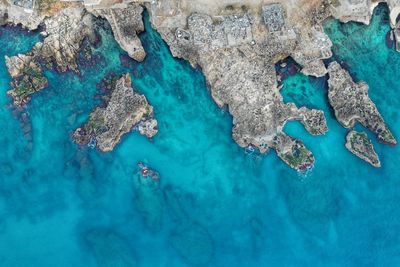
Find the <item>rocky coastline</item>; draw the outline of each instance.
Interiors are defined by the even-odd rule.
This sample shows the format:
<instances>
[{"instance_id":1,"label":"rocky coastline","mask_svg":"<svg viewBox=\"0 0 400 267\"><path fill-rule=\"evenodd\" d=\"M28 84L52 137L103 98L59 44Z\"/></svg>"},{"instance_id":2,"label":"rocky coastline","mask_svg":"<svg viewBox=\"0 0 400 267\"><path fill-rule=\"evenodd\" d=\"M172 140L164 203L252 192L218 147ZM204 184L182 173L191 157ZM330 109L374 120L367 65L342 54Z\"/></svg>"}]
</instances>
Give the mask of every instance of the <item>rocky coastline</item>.
<instances>
[{"instance_id":1,"label":"rocky coastline","mask_svg":"<svg viewBox=\"0 0 400 267\"><path fill-rule=\"evenodd\" d=\"M9 94L13 97L15 106L21 107L27 103L31 95L47 87L47 80L43 75L43 69L54 69L61 72L72 71L79 73L76 60L84 38L93 35L93 21L97 16L106 19L110 25L116 40L129 56L137 61L143 61L146 54L137 35L144 30L142 19L143 6L147 8L152 25L167 43L173 55L186 60L202 69L213 98L219 107L227 107L233 118L232 137L240 147L256 147L262 154L274 149L282 160L295 170L302 171L312 168L315 158L302 141L287 135L283 130L286 122L296 120L301 122L311 135L324 135L328 130L323 111L297 106L293 103L284 103L278 87L278 78L274 65L289 56L298 64L303 74L318 77L329 75L329 99L338 120L345 128L352 128L357 121L376 134L380 141L395 145L396 141L373 102L368 97L368 86L364 83L354 83L349 74L333 61L327 68L323 60L332 57L331 42L323 30L321 21L331 16L345 22L356 21L368 24L376 2L343 0L329 1L300 1L296 4L290 4L285 1L270 3L253 3L244 1L243 5L217 3L201 6L189 4L187 0L139 1L101 1L96 2L88 1L67 4L65 8L44 11L33 7L26 18L20 8L9 2L0 8L3 15L2 23L19 23L32 30L43 24L44 41L40 42L28 53L6 58L7 67L12 78ZM135 119L131 117L121 126L122 122L116 119L104 130L87 124L76 131L74 136L77 143L88 143L95 132L98 148L103 151L111 151L123 135L144 116L150 116L152 111L141 109L145 106L150 107L144 97L139 109L135 104L132 108L142 110ZM155 120L145 120L137 126L141 134L153 137L157 124ZM388 0L392 28L396 26L392 19L400 11L400 3ZM98 108L91 114L89 122L104 116L105 110ZM115 99L108 103L112 108L127 102L123 97L118 105ZM114 127L123 127L123 134L116 134L120 130ZM124 76L126 84L131 78Z\"/></svg>"},{"instance_id":2,"label":"rocky coastline","mask_svg":"<svg viewBox=\"0 0 400 267\"><path fill-rule=\"evenodd\" d=\"M137 61L143 61L146 55L145 51L138 36L139 33L144 31L144 27L142 19L143 6L136 4L131 3L121 7L101 8L97 8L90 10L94 15L99 16L106 19L110 24L115 38L121 48L127 52L129 56Z\"/></svg>"},{"instance_id":3,"label":"rocky coastline","mask_svg":"<svg viewBox=\"0 0 400 267\"><path fill-rule=\"evenodd\" d=\"M32 50L25 54L5 58L9 74L12 78L11 85L11 89L7 93L13 97L15 107L21 107L29 101L30 95L43 89L47 86L47 81L43 73L44 69L53 69L61 72L72 71L79 74L78 66L76 60L78 53L79 55L81 45L85 37L93 34L92 20L92 16L83 9L79 8L68 8L53 16L43 20L44 26L44 30L41 35L45 36L42 42L36 43Z\"/></svg>"},{"instance_id":4,"label":"rocky coastline","mask_svg":"<svg viewBox=\"0 0 400 267\"><path fill-rule=\"evenodd\" d=\"M381 167L381 162L380 164L379 158L375 151L372 143L365 132L357 132L353 130L348 133L346 137L346 143L345 145L348 150L352 153L358 157L371 164L372 166L377 167Z\"/></svg>"},{"instance_id":5,"label":"rocky coastline","mask_svg":"<svg viewBox=\"0 0 400 267\"><path fill-rule=\"evenodd\" d=\"M368 85L363 81L355 83L348 72L341 67L340 64L335 61L330 63L328 69L329 76L328 83L328 96L329 102L335 112L335 115L338 121L346 128L350 128L354 127L356 122L360 123L374 133L375 133L380 142L396 146L397 142L393 135L384 121L375 104L371 100L368 95Z\"/></svg>"}]
</instances>

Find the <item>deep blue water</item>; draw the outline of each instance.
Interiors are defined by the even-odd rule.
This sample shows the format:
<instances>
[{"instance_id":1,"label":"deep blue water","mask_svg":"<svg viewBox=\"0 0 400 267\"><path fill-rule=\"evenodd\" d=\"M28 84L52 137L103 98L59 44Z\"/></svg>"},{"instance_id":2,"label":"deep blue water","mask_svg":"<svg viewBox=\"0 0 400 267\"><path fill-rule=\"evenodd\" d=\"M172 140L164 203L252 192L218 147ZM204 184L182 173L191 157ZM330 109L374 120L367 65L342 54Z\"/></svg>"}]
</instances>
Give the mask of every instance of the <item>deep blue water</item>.
<instances>
[{"instance_id":1,"label":"deep blue water","mask_svg":"<svg viewBox=\"0 0 400 267\"><path fill-rule=\"evenodd\" d=\"M94 62L81 65L81 77L48 71L49 87L34 96L27 110L30 119L21 124L21 115L9 108L10 100L6 94L9 80L4 61L0 61L0 85L4 92L0 96L0 233L0 266L309 266L400 266L400 170L400 149L379 144L371 134L383 167L376 169L352 155L344 147L346 131L336 121L327 103L326 79L312 79L297 73L285 80L282 91L285 101L325 110L330 132L320 137L311 137L299 123L290 123L285 127L289 133L303 140L316 156L315 168L306 176L297 174L278 159L274 152L266 156L246 153L231 140L231 117L212 102L201 72L191 68L188 63L174 59L158 34L152 30L146 17L146 31L141 38L148 55L143 63L134 63L117 45L108 29L102 31L102 44L93 50ZM326 21L325 30L334 43L335 57L345 62L355 79L368 81L370 94L396 137L400 138L399 118L400 54L386 47L385 36L389 28L386 6L379 6L371 24L367 26L355 23L342 24L334 20ZM109 73L131 72L136 90L143 92L154 107L160 133L151 141L136 133L128 134L113 152L105 154L86 148L80 148L71 141L70 135L86 118L99 101L96 85ZM39 38L37 33L27 33L18 28L2 27L0 31L0 57L28 51ZM161 174L160 183L138 179L136 163L142 160Z\"/></svg>"}]
</instances>

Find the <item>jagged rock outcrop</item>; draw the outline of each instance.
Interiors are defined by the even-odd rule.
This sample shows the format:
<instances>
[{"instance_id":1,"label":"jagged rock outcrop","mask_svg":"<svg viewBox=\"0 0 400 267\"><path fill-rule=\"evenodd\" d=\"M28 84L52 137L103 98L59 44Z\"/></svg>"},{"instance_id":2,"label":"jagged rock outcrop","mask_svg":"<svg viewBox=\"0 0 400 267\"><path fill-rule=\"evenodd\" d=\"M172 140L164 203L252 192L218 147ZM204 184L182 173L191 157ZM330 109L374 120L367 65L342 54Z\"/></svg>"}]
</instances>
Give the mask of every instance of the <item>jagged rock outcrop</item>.
<instances>
[{"instance_id":1,"label":"jagged rock outcrop","mask_svg":"<svg viewBox=\"0 0 400 267\"><path fill-rule=\"evenodd\" d=\"M12 77L11 84L12 89L7 92L13 99L15 107L20 107L26 104L30 99L30 95L41 90L47 86L47 79L43 75L42 70L39 64L35 62L34 57L26 55L19 54L10 58L6 56L6 65L8 69L10 76Z\"/></svg>"},{"instance_id":2,"label":"jagged rock outcrop","mask_svg":"<svg viewBox=\"0 0 400 267\"><path fill-rule=\"evenodd\" d=\"M129 56L137 61L143 61L146 55L145 51L138 36L140 32L144 31L144 27L143 23L142 18L143 7L138 4L129 3L130 4L105 8L92 9L91 12L96 15L104 18L108 21L111 26L114 36L116 40L123 50L127 52Z\"/></svg>"},{"instance_id":3,"label":"jagged rock outcrop","mask_svg":"<svg viewBox=\"0 0 400 267\"><path fill-rule=\"evenodd\" d=\"M89 116L88 121L74 132L73 139L80 145L85 145L89 143L95 143L98 149L104 152L112 151L120 141L123 135L127 133L136 126L149 121L153 128L140 132L148 137L153 137L157 132L157 124L153 117L153 107L149 104L144 96L134 91L132 87L131 78L128 73L119 78L112 79L110 85L111 89L111 93L105 97L105 107L97 107Z\"/></svg>"},{"instance_id":4,"label":"jagged rock outcrop","mask_svg":"<svg viewBox=\"0 0 400 267\"><path fill-rule=\"evenodd\" d=\"M81 45L85 37L92 34L92 16L81 8L66 8L55 16L44 19L44 27L45 31L42 33L46 36L42 42L36 43L32 50L25 54L21 54L11 57L6 57L6 62L8 70L12 78L11 85L12 89L8 91L8 94L13 97L15 106L20 106L26 103L31 94L41 90L46 87L47 81L43 74L43 68L54 69L61 72L72 71L79 73L79 71L76 60L78 53L79 55Z\"/></svg>"},{"instance_id":5,"label":"jagged rock outcrop","mask_svg":"<svg viewBox=\"0 0 400 267\"><path fill-rule=\"evenodd\" d=\"M346 148L352 153L358 157L369 163L373 166L375 167L379 167L381 166L378 155L377 155L375 151L372 143L365 132L357 132L353 130L354 131L350 131L346 137Z\"/></svg>"},{"instance_id":6,"label":"jagged rock outcrop","mask_svg":"<svg viewBox=\"0 0 400 267\"><path fill-rule=\"evenodd\" d=\"M329 77L328 82L329 90L328 94L329 102L334 109L337 120L346 128L353 128L356 122L358 122L376 134L379 141L385 143L393 145L397 143L393 135L388 128L374 103L371 100L368 95L368 85L363 81L355 83L348 72L341 67L340 64L335 61L330 63L328 69Z\"/></svg>"}]
</instances>

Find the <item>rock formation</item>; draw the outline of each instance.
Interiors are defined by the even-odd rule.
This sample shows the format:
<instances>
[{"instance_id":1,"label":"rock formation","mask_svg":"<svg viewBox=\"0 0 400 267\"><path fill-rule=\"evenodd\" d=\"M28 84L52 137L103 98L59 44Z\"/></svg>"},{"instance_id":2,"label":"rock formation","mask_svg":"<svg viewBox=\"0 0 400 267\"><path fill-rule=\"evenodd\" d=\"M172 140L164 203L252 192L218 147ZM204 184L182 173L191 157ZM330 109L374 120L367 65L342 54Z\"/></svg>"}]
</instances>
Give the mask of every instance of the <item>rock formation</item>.
<instances>
[{"instance_id":1,"label":"rock formation","mask_svg":"<svg viewBox=\"0 0 400 267\"><path fill-rule=\"evenodd\" d=\"M376 167L380 167L381 165L378 156L375 151L372 142L368 138L367 133L363 132L350 131L347 136L346 139L346 148L355 155L369 163L373 166Z\"/></svg>"},{"instance_id":2,"label":"rock formation","mask_svg":"<svg viewBox=\"0 0 400 267\"><path fill-rule=\"evenodd\" d=\"M61 72L70 71L79 72L76 60L82 42L84 38L92 33L92 16L81 8L68 8L63 10L55 16L44 19L44 30L43 34L46 36L43 41L36 44L30 52L11 57L6 57L6 62L8 70L12 78L11 85L12 89L7 93L13 97L15 106L20 106L26 103L30 95L45 88L47 84L47 80L43 75L43 68L54 69Z\"/></svg>"},{"instance_id":3,"label":"rock formation","mask_svg":"<svg viewBox=\"0 0 400 267\"><path fill-rule=\"evenodd\" d=\"M7 92L14 100L14 106L20 107L26 104L30 100L30 95L36 92L41 90L47 86L47 79L43 75L40 65L36 63L33 56L25 55L19 54L21 55L14 56L10 58L6 56L6 65L8 69L10 76L12 77L11 84L12 89Z\"/></svg>"},{"instance_id":4,"label":"rock formation","mask_svg":"<svg viewBox=\"0 0 400 267\"><path fill-rule=\"evenodd\" d=\"M355 83L347 71L342 68L339 63L333 62L329 64L328 70L329 76L328 82L329 90L328 94L329 102L334 109L337 120L346 128L353 128L356 122L358 122L376 134L380 142L394 145L397 143L394 137L385 123L377 108L368 95L368 85L364 82Z\"/></svg>"},{"instance_id":5,"label":"rock formation","mask_svg":"<svg viewBox=\"0 0 400 267\"><path fill-rule=\"evenodd\" d=\"M128 5L103 8L92 9L92 13L99 16L104 17L108 21L111 26L114 36L116 40L123 50L127 52L130 57L138 61L143 61L146 54L140 40L137 35L140 32L144 31L144 27L143 23L142 18L143 7L137 4L126 4Z\"/></svg>"},{"instance_id":6,"label":"rock formation","mask_svg":"<svg viewBox=\"0 0 400 267\"><path fill-rule=\"evenodd\" d=\"M0 5L0 14L4 14L1 23L20 23L31 29L37 28L40 23L44 23L46 39L35 46L30 53L6 59L9 72L13 79L9 93L17 106L23 105L31 94L44 88L48 82L41 73L44 67L65 71L70 70L78 72L75 57L85 36L90 35L92 17L85 9L97 16L105 18L110 24L116 40L129 56L138 61L143 61L145 53L137 34L143 30L142 6L147 6L153 26L168 44L173 55L189 61L192 65L201 67L215 102L221 107L227 106L233 117L232 138L242 147L254 146L264 153L271 147L283 161L296 170L305 170L313 166L314 158L301 141L288 136L283 130L287 121L299 120L312 135L322 135L328 130L323 112L304 107L298 108L292 103L284 103L278 88L274 64L290 56L300 65L304 74L320 77L328 73L323 60L332 57L331 42L321 26L324 19L332 15L342 21L356 21L369 24L373 8L381 1L354 0L277 1L273 3L258 1L244 1L240 5L233 1L210 1L204 4L186 0L172 0L154 1L140 0L132 1L100 0L96 1L84 0L83 3L74 3L75 8L67 8L54 15L56 8L46 13L49 17L45 19L43 10L34 8L33 2L26 1L28 6L21 7L12 2ZM381 141L392 144L397 143L367 93L367 85L363 83L355 84L347 73L334 63L329 66L330 82L329 99L339 121L349 129L357 120L376 134ZM75 135L78 143L87 143L95 133L99 149L107 151L112 149L123 133L115 129L100 129L92 125L78 129ZM137 126L140 132L150 137L156 133L156 120L145 120ZM391 26L394 27L400 8L399 0L387 0L390 11ZM98 108L89 121L96 121L98 116L103 117L105 111ZM128 131L131 122L124 126L124 132ZM10 12L14 8L19 12Z\"/></svg>"},{"instance_id":7,"label":"rock formation","mask_svg":"<svg viewBox=\"0 0 400 267\"><path fill-rule=\"evenodd\" d=\"M144 95L141 95L133 90L131 82L130 74L126 74L121 77L111 80L111 91L110 95L105 97L105 108L97 107L89 116L89 120L74 132L73 137L76 143L83 145L94 142L101 151L105 152L112 151L120 141L123 135L127 133L134 127L143 123L150 123L153 127L140 133L152 138L157 132L157 124L153 117L153 107L147 101Z\"/></svg>"}]
</instances>

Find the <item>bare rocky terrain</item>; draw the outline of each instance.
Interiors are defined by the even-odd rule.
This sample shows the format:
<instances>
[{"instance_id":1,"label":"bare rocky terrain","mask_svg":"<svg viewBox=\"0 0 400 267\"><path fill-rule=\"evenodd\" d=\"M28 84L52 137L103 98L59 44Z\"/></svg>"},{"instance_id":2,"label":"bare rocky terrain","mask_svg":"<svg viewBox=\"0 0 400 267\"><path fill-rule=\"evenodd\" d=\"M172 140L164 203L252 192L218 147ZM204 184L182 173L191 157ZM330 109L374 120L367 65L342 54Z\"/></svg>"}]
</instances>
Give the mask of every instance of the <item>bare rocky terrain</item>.
<instances>
[{"instance_id":1,"label":"bare rocky terrain","mask_svg":"<svg viewBox=\"0 0 400 267\"><path fill-rule=\"evenodd\" d=\"M353 128L356 122L358 122L376 134L379 141L389 144L394 145L397 143L393 135L388 128L374 103L371 100L368 95L368 85L364 82L355 83L347 71L342 68L337 62L331 62L328 68L329 77L328 84L329 88L328 95L329 101L335 112L337 120L346 128Z\"/></svg>"},{"instance_id":2,"label":"bare rocky terrain","mask_svg":"<svg viewBox=\"0 0 400 267\"><path fill-rule=\"evenodd\" d=\"M373 146L372 142L368 138L367 134L364 132L357 132L353 130L349 132L346 138L346 148L355 155L369 163L373 166L375 167L379 167L381 166L378 155L376 153Z\"/></svg>"}]
</instances>

